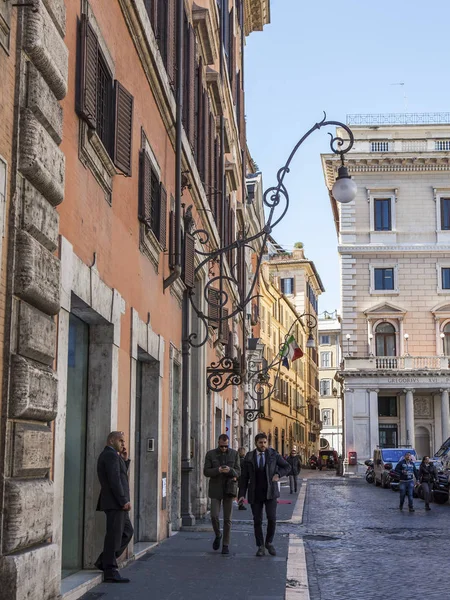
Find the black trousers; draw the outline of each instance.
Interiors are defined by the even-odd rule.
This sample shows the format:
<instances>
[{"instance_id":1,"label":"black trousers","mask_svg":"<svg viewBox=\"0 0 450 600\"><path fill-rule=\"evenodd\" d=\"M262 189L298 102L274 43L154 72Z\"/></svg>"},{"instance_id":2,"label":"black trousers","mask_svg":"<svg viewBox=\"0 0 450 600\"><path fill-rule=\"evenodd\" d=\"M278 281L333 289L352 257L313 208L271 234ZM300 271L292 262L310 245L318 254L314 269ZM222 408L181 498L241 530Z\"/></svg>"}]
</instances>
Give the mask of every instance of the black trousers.
<instances>
[{"instance_id":1,"label":"black trousers","mask_svg":"<svg viewBox=\"0 0 450 600\"><path fill-rule=\"evenodd\" d=\"M133 528L127 511L121 510L106 510L106 531L103 551L98 558L95 565L107 572L111 572L117 570L117 559L125 550L133 535Z\"/></svg>"},{"instance_id":2,"label":"black trousers","mask_svg":"<svg viewBox=\"0 0 450 600\"><path fill-rule=\"evenodd\" d=\"M422 488L424 493L424 497L425 505L428 506L430 502L431 498L431 490L432 484L429 482L422 482Z\"/></svg>"},{"instance_id":3,"label":"black trousers","mask_svg":"<svg viewBox=\"0 0 450 600\"><path fill-rule=\"evenodd\" d=\"M273 543L276 527L277 498L253 503L251 507L253 515L255 537L257 546L264 546L264 536L262 527L263 511L265 505L267 520L267 530L265 544Z\"/></svg>"}]
</instances>

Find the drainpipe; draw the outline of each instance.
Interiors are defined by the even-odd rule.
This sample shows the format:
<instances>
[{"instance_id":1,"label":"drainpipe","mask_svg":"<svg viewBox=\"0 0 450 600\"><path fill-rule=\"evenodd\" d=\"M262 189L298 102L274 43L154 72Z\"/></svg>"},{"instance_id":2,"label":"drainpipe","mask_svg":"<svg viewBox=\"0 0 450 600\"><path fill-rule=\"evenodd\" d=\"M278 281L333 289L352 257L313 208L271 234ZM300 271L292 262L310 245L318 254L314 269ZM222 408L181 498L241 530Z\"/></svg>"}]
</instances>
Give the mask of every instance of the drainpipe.
<instances>
[{"instance_id":1,"label":"drainpipe","mask_svg":"<svg viewBox=\"0 0 450 600\"><path fill-rule=\"evenodd\" d=\"M181 198L182 186L181 182L182 174L182 121L183 99L183 79L184 67L183 63L184 1L178 0L176 7L177 36L176 49L177 72L176 73L176 126L175 149L175 263L173 271L163 282L163 289L165 290L181 276L182 269L181 256Z\"/></svg>"}]
</instances>

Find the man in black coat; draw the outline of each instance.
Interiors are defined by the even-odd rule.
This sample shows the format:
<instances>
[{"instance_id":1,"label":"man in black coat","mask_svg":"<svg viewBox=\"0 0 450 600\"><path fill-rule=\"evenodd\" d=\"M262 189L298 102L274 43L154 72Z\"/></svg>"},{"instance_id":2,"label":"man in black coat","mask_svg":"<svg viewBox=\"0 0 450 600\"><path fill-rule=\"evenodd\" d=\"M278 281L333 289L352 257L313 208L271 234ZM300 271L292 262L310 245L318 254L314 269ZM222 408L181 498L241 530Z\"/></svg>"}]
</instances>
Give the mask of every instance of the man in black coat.
<instances>
[{"instance_id":1,"label":"man in black coat","mask_svg":"<svg viewBox=\"0 0 450 600\"><path fill-rule=\"evenodd\" d=\"M266 433L260 433L255 436L256 449L248 453L245 458L239 484L239 502L243 502L246 494L248 493L248 501L251 506L253 516L255 537L258 548L256 556L260 557L265 555L265 548L273 557L277 554L272 542L275 534L276 524L277 499L280 494L278 484L280 478L290 473L290 465L272 448L268 448L268 441ZM262 526L262 520L264 505L268 522L265 543Z\"/></svg>"},{"instance_id":2,"label":"man in black coat","mask_svg":"<svg viewBox=\"0 0 450 600\"><path fill-rule=\"evenodd\" d=\"M129 579L121 577L118 571L117 559L125 550L133 534L133 528L128 514L131 508L128 475L129 462L123 432L111 432L107 439L107 444L99 457L97 465L97 472L101 487L101 490L97 506L97 511L104 511L106 515L106 532L103 551L95 562L95 566L104 572L104 581L114 583L128 583Z\"/></svg>"},{"instance_id":3,"label":"man in black coat","mask_svg":"<svg viewBox=\"0 0 450 600\"><path fill-rule=\"evenodd\" d=\"M301 461L295 449L292 449L289 456L288 455L287 461L291 467L291 471L289 475L290 494L297 493L297 478L300 473L301 469Z\"/></svg>"}]
</instances>

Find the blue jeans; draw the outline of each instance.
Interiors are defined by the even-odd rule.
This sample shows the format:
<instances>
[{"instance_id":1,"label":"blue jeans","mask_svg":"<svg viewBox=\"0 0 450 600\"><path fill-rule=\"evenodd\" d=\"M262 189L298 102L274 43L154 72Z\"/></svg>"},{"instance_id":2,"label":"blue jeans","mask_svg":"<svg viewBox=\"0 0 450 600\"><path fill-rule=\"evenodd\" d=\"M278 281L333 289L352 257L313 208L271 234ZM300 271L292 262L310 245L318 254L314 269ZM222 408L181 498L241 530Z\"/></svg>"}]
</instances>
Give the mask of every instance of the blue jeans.
<instances>
[{"instance_id":1,"label":"blue jeans","mask_svg":"<svg viewBox=\"0 0 450 600\"><path fill-rule=\"evenodd\" d=\"M403 506L406 494L408 495L408 502L409 508L413 508L413 498L414 480L409 480L407 481L400 481L400 506Z\"/></svg>"}]
</instances>

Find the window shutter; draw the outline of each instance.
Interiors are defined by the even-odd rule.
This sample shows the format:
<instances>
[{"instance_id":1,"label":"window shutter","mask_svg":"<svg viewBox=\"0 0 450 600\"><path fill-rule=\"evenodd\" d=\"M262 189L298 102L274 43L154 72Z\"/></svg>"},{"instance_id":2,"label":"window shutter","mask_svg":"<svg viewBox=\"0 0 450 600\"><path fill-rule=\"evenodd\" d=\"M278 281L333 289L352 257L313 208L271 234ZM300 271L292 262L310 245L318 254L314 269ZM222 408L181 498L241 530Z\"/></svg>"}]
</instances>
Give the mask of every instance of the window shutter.
<instances>
[{"instance_id":1,"label":"window shutter","mask_svg":"<svg viewBox=\"0 0 450 600\"><path fill-rule=\"evenodd\" d=\"M168 15L167 32L167 47L166 51L167 61L167 72L172 86L176 86L176 72L177 68L176 59L177 59L176 52L176 42L177 38L176 21L176 4L177 0L164 0L167 4Z\"/></svg>"},{"instance_id":2,"label":"window shutter","mask_svg":"<svg viewBox=\"0 0 450 600\"><path fill-rule=\"evenodd\" d=\"M209 168L208 197L209 204L211 209L214 216L216 216L215 197L216 182L215 175L215 119L212 113L210 113L209 134Z\"/></svg>"},{"instance_id":3,"label":"window shutter","mask_svg":"<svg viewBox=\"0 0 450 600\"><path fill-rule=\"evenodd\" d=\"M175 241L176 235L176 231L175 212L170 210L169 217L169 268L172 269L175 267L176 261L176 246Z\"/></svg>"},{"instance_id":4,"label":"window shutter","mask_svg":"<svg viewBox=\"0 0 450 600\"><path fill-rule=\"evenodd\" d=\"M184 244L184 261L183 276L183 280L186 286L192 288L195 286L195 240L193 236L189 233L185 231Z\"/></svg>"},{"instance_id":5,"label":"window shutter","mask_svg":"<svg viewBox=\"0 0 450 600\"><path fill-rule=\"evenodd\" d=\"M231 331L229 331L228 336L228 340L227 344L226 353L225 353L227 357L232 358L234 353L233 335Z\"/></svg>"},{"instance_id":6,"label":"window shutter","mask_svg":"<svg viewBox=\"0 0 450 600\"><path fill-rule=\"evenodd\" d=\"M156 4L157 0L144 0L144 4L150 20L153 29L155 32L156 16Z\"/></svg>"},{"instance_id":7,"label":"window shutter","mask_svg":"<svg viewBox=\"0 0 450 600\"><path fill-rule=\"evenodd\" d=\"M230 12L229 33L229 61L228 65L229 71L229 77L234 104L236 104L236 60L235 42L234 29L234 11L232 8Z\"/></svg>"},{"instance_id":8,"label":"window shutter","mask_svg":"<svg viewBox=\"0 0 450 600\"><path fill-rule=\"evenodd\" d=\"M166 250L166 224L167 202L167 194L166 190L162 184L160 184L160 198L159 221L159 234L158 238L161 245Z\"/></svg>"},{"instance_id":9,"label":"window shutter","mask_svg":"<svg viewBox=\"0 0 450 600\"><path fill-rule=\"evenodd\" d=\"M205 192L208 197L210 191L208 186L210 182L210 146L209 142L210 138L209 132L210 124L210 104L208 95L206 91L205 92L204 122L204 182Z\"/></svg>"},{"instance_id":10,"label":"window shutter","mask_svg":"<svg viewBox=\"0 0 450 600\"><path fill-rule=\"evenodd\" d=\"M245 149L246 145L246 133L245 110L245 93L242 88L238 93L240 93L240 120L239 124L240 140L241 149Z\"/></svg>"},{"instance_id":11,"label":"window shutter","mask_svg":"<svg viewBox=\"0 0 450 600\"><path fill-rule=\"evenodd\" d=\"M228 343L229 335L229 325L228 320L227 318L229 313L228 309L224 308L222 310L222 315L223 319L220 323L220 331L219 340L222 344L226 344Z\"/></svg>"},{"instance_id":12,"label":"window shutter","mask_svg":"<svg viewBox=\"0 0 450 600\"><path fill-rule=\"evenodd\" d=\"M183 28L184 32L183 37L183 59L184 63L183 74L183 125L187 136L188 136L189 116L190 104L189 106L190 72L190 27L187 16L185 11L184 15Z\"/></svg>"},{"instance_id":13,"label":"window shutter","mask_svg":"<svg viewBox=\"0 0 450 600\"><path fill-rule=\"evenodd\" d=\"M138 216L139 220L145 223L148 227L150 226L151 206L151 162L145 150L141 150L139 157L139 193Z\"/></svg>"},{"instance_id":14,"label":"window shutter","mask_svg":"<svg viewBox=\"0 0 450 600\"><path fill-rule=\"evenodd\" d=\"M114 155L114 163L126 176L131 176L132 144L133 106L134 98L116 79L115 84L115 132Z\"/></svg>"},{"instance_id":15,"label":"window shutter","mask_svg":"<svg viewBox=\"0 0 450 600\"><path fill-rule=\"evenodd\" d=\"M208 311L209 325L217 329L219 325L220 311L220 291L214 288L210 287L208 289Z\"/></svg>"},{"instance_id":16,"label":"window shutter","mask_svg":"<svg viewBox=\"0 0 450 600\"><path fill-rule=\"evenodd\" d=\"M80 80L78 106L78 111L80 115L93 130L97 125L97 83L98 79L97 75L98 61L98 40L96 35L88 20L87 15L83 14L81 21L81 29L80 33L81 39L81 53Z\"/></svg>"},{"instance_id":17,"label":"window shutter","mask_svg":"<svg viewBox=\"0 0 450 600\"><path fill-rule=\"evenodd\" d=\"M195 122L196 115L195 104L196 67L196 38L194 28L189 25L189 69L185 74L189 84L188 91L187 100L189 108L188 117L188 135L190 144L193 149L195 148L196 129Z\"/></svg>"}]
</instances>

